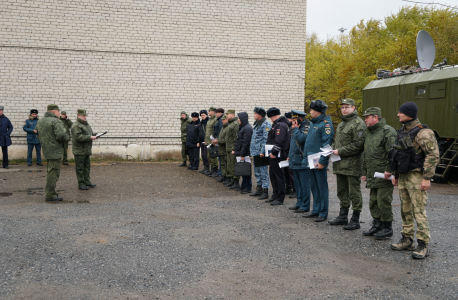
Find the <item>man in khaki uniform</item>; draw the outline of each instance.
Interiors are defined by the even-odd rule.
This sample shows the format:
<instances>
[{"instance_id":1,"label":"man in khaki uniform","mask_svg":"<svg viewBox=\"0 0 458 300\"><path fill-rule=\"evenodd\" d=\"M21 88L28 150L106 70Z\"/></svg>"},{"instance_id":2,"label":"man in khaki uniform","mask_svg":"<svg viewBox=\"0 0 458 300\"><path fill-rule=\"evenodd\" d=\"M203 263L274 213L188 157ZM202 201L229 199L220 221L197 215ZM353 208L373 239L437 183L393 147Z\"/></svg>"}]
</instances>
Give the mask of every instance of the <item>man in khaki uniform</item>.
<instances>
[{"instance_id":1,"label":"man in khaki uniform","mask_svg":"<svg viewBox=\"0 0 458 300\"><path fill-rule=\"evenodd\" d=\"M402 237L398 243L390 245L392 250L411 250L415 249L413 240L415 232L415 220L417 225L417 231L416 233L418 245L411 255L416 259L424 259L428 254L428 244L430 240L430 233L428 220L426 214L425 206L427 201L427 192L431 187L431 180L434 175L436 167L439 161L439 150L434 132L417 119L417 105L413 102L406 102L399 109L398 118L404 125L398 133L396 140L396 145L391 152L391 167L395 173L395 178L392 179L392 183L398 186L401 203L402 227Z\"/></svg>"},{"instance_id":2,"label":"man in khaki uniform","mask_svg":"<svg viewBox=\"0 0 458 300\"><path fill-rule=\"evenodd\" d=\"M73 123L68 117L66 113L66 111L61 111L61 115L59 119L60 119L63 124L67 134L70 138L70 131L73 124ZM64 141L66 142L63 142L63 149L64 147L63 154L63 162L62 160L63 165L69 165L68 162L68 141Z\"/></svg>"}]
</instances>

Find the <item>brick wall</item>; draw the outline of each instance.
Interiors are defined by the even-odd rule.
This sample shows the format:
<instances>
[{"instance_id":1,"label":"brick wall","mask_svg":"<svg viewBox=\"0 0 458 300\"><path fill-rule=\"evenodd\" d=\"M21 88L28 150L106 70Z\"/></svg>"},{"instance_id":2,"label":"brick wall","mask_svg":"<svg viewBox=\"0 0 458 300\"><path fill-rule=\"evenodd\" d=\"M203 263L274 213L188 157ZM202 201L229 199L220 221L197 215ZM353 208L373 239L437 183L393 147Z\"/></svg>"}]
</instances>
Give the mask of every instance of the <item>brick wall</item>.
<instances>
[{"instance_id":1,"label":"brick wall","mask_svg":"<svg viewBox=\"0 0 458 300\"><path fill-rule=\"evenodd\" d=\"M155 146L179 144L179 112L184 109L189 113L214 106L251 112L254 106L276 106L285 111L295 108L303 108L303 80L305 69L305 48L306 0L268 0L264 1L238 0L189 0L139 1L51 0L45 1L5 0L0 2L0 105L5 106L5 113L15 125L13 143L24 146L26 142L22 126L31 108L37 108L42 116L48 103L55 103L68 112L70 118L75 120L77 108L85 108L89 113L89 122L96 131L109 130L109 135L96 143L109 152L110 146L126 146L130 144L152 145L151 149L160 149Z\"/></svg>"}]
</instances>

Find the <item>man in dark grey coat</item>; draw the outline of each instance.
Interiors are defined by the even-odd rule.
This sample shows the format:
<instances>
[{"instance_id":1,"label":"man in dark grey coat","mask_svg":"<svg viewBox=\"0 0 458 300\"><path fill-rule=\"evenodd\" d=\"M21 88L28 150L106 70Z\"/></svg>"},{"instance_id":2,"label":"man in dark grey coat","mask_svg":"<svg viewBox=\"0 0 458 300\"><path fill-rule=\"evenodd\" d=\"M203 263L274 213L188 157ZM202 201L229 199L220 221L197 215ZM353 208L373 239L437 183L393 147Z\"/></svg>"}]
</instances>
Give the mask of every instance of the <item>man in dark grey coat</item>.
<instances>
[{"instance_id":1,"label":"man in dark grey coat","mask_svg":"<svg viewBox=\"0 0 458 300\"><path fill-rule=\"evenodd\" d=\"M12 124L8 118L3 114L4 107L0 105L0 147L2 148L3 158L3 168L9 169L8 154L8 148L6 148L12 144L10 136L13 130L13 128Z\"/></svg>"},{"instance_id":2,"label":"man in dark grey coat","mask_svg":"<svg viewBox=\"0 0 458 300\"><path fill-rule=\"evenodd\" d=\"M239 131L237 136L237 140L235 142L234 151L235 156L241 160L239 161L245 161L245 158L249 158L250 154L250 150L251 140L253 132L253 129L251 125L248 121L248 114L245 112L238 113ZM243 194L251 193L252 183L251 176L242 176L242 183L240 187L235 189Z\"/></svg>"}]
</instances>

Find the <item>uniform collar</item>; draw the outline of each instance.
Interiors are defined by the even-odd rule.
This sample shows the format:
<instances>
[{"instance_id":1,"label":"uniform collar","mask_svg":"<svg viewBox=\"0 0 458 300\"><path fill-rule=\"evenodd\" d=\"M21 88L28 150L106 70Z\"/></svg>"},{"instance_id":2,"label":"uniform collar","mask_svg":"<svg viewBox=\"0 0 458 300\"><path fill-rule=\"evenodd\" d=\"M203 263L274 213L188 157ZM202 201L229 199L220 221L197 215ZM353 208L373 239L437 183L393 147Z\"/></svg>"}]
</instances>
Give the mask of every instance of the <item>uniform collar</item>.
<instances>
[{"instance_id":1,"label":"uniform collar","mask_svg":"<svg viewBox=\"0 0 458 300\"><path fill-rule=\"evenodd\" d=\"M44 117L53 117L57 118L57 117L54 113L50 112L45 112Z\"/></svg>"},{"instance_id":2,"label":"uniform collar","mask_svg":"<svg viewBox=\"0 0 458 300\"><path fill-rule=\"evenodd\" d=\"M351 114L347 115L343 115L342 114L341 119L345 122L349 121L357 117L358 115L357 109L355 109Z\"/></svg>"},{"instance_id":3,"label":"uniform collar","mask_svg":"<svg viewBox=\"0 0 458 300\"><path fill-rule=\"evenodd\" d=\"M321 115L317 117L312 119L311 122L315 124L321 122L326 116L326 114L321 114Z\"/></svg>"},{"instance_id":4,"label":"uniform collar","mask_svg":"<svg viewBox=\"0 0 458 300\"><path fill-rule=\"evenodd\" d=\"M82 119L77 118L77 122L78 122L84 125L88 125L88 122L86 121L80 120Z\"/></svg>"},{"instance_id":5,"label":"uniform collar","mask_svg":"<svg viewBox=\"0 0 458 300\"><path fill-rule=\"evenodd\" d=\"M418 118L405 122L403 122L404 126L404 130L406 131L410 131L411 130L415 127L421 124L419 120L418 119Z\"/></svg>"},{"instance_id":6,"label":"uniform collar","mask_svg":"<svg viewBox=\"0 0 458 300\"><path fill-rule=\"evenodd\" d=\"M368 127L369 132L374 132L378 130L384 126L386 125L386 121L384 118L382 119L374 125Z\"/></svg>"}]
</instances>

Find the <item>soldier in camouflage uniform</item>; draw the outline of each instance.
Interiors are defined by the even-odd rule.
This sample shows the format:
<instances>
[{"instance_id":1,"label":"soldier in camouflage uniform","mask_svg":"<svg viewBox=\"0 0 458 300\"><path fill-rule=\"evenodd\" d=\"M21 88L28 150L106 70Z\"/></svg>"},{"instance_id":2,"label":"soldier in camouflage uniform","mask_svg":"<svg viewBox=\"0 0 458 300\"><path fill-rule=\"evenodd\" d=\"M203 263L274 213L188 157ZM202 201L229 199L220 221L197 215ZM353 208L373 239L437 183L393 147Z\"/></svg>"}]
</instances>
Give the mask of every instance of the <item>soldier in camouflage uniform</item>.
<instances>
[{"instance_id":1,"label":"soldier in camouflage uniform","mask_svg":"<svg viewBox=\"0 0 458 300\"><path fill-rule=\"evenodd\" d=\"M349 230L360 229L359 219L362 208L362 196L360 187L362 172L362 155L366 131L366 125L358 115L355 105L354 99L341 99L342 122L338 125L335 136L334 154L340 156L341 160L333 163L333 173L336 174L337 184L337 195L340 201L340 212L337 218L328 223L332 225L346 225L344 229ZM352 206L353 214L349 223L348 221L348 213L351 204Z\"/></svg>"},{"instance_id":2,"label":"soldier in camouflage uniform","mask_svg":"<svg viewBox=\"0 0 458 300\"><path fill-rule=\"evenodd\" d=\"M60 119L63 124L67 134L70 138L70 131L73 124L73 123L68 117L66 113L66 111L61 111L61 115L59 119ZM63 154L63 165L69 165L68 162L68 141L65 141L63 144L63 149L64 147Z\"/></svg>"},{"instance_id":3,"label":"soldier in camouflage uniform","mask_svg":"<svg viewBox=\"0 0 458 300\"><path fill-rule=\"evenodd\" d=\"M90 178L90 157L92 154L92 141L97 138L93 132L91 126L88 124L86 110L82 109L77 109L77 118L76 122L72 126L71 130L72 136L72 150L75 160L75 167L78 184L79 189L84 190L88 190L88 187L95 187L96 185L91 183Z\"/></svg>"},{"instance_id":4,"label":"soldier in camouflage uniform","mask_svg":"<svg viewBox=\"0 0 458 300\"><path fill-rule=\"evenodd\" d=\"M226 130L226 142L227 162L227 166L226 177L231 179L225 186L230 188L235 189L240 187L239 182L239 177L234 176L234 167L236 162L235 149L234 151L235 142L237 138L239 127L238 118L235 114L235 110L227 110L226 115L228 122L228 126Z\"/></svg>"},{"instance_id":5,"label":"soldier in camouflage uniform","mask_svg":"<svg viewBox=\"0 0 458 300\"><path fill-rule=\"evenodd\" d=\"M231 178L227 177L227 162L226 141L226 135L228 124L227 116L223 115L221 118L222 122L222 128L219 134L218 141L217 139L218 147L218 154L220 159L222 176L221 178L217 179L217 182L221 182L221 183L225 184L231 181ZM214 143L216 144L216 140Z\"/></svg>"},{"instance_id":6,"label":"soldier in camouflage uniform","mask_svg":"<svg viewBox=\"0 0 458 300\"><path fill-rule=\"evenodd\" d=\"M397 147L392 150L391 156L391 160L396 162L397 168L392 183L398 186L401 203L402 227L402 237L398 243L390 245L392 250L414 250L414 244L413 240L415 232L414 225L416 220L417 230L416 234L418 243L417 247L412 253L412 257L418 259L424 259L428 254L428 244L430 240L430 233L428 221L425 208L427 200L427 191L431 186L431 180L434 175L436 167L439 161L439 150L434 132L425 125L421 124L417 117L418 108L414 102L406 102L399 109L398 118L404 125L398 133L396 140L396 144L401 151ZM405 160L399 159L404 155L398 156L395 150L406 153L409 150L412 155ZM401 166L409 166L406 170Z\"/></svg>"},{"instance_id":7,"label":"soldier in camouflage uniform","mask_svg":"<svg viewBox=\"0 0 458 300\"><path fill-rule=\"evenodd\" d=\"M205 135L205 144L207 145L211 145L212 143L211 137L212 135L214 139L214 128L217 122L218 121L215 113L216 109L217 108L211 107L210 106L208 113L209 119L207 123ZM214 177L218 176L217 175L218 169L218 162L217 158L212 158L210 157L210 153L211 152L207 151L207 156L208 160L210 163L211 169L207 172L206 172L202 174Z\"/></svg>"},{"instance_id":8,"label":"soldier in camouflage uniform","mask_svg":"<svg viewBox=\"0 0 458 300\"><path fill-rule=\"evenodd\" d=\"M187 129L188 125L192 122L192 120L184 110L183 112L182 110L180 119L181 123L181 129L180 127L181 133L181 140L182 144L181 153L183 161L181 165L178 166L182 167L186 167L187 165L187 152L186 145Z\"/></svg>"},{"instance_id":9,"label":"soldier in camouflage uniform","mask_svg":"<svg viewBox=\"0 0 458 300\"><path fill-rule=\"evenodd\" d=\"M35 129L37 130L38 138L42 146L42 150L47 162L47 173L45 191L45 201L61 201L64 199L56 194L56 183L59 179L60 173L61 162L63 154L63 148L62 143L69 140L69 136L67 134L63 125L59 120L60 112L58 106L54 104L50 104L47 108L48 111L43 115L45 116L38 121Z\"/></svg>"},{"instance_id":10,"label":"soldier in camouflage uniform","mask_svg":"<svg viewBox=\"0 0 458 300\"><path fill-rule=\"evenodd\" d=\"M367 109L363 115L368 131L365 138L363 158L364 158L362 180L368 183L366 187L370 189L370 195L369 206L373 221L372 227L368 230L363 232L363 236L373 236L377 239L383 239L392 237L393 233L392 226L393 216L391 203L393 199L393 191L394 187L390 180L373 177L375 172L384 173L388 178L392 175L389 164L389 153L396 138L396 130L392 127L386 124L386 120L381 115L381 109L377 107L373 107Z\"/></svg>"}]
</instances>

